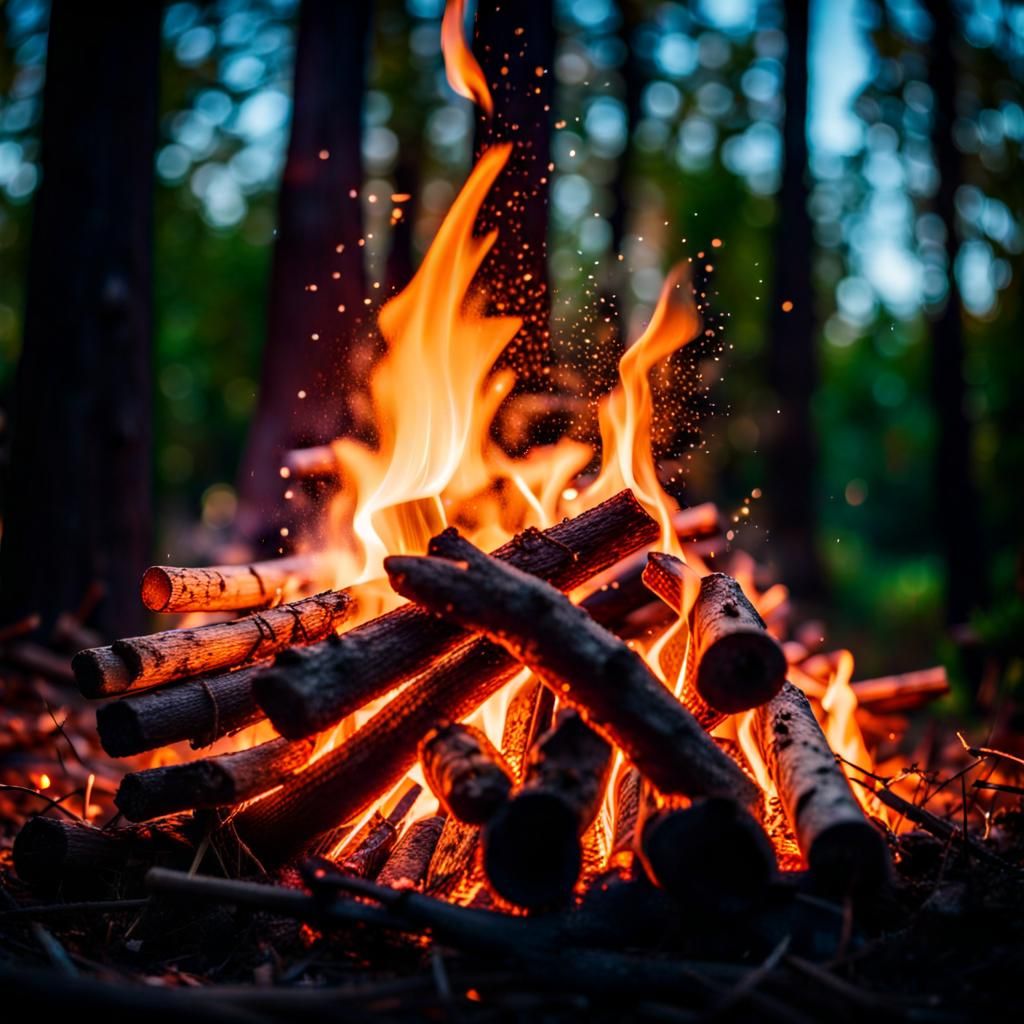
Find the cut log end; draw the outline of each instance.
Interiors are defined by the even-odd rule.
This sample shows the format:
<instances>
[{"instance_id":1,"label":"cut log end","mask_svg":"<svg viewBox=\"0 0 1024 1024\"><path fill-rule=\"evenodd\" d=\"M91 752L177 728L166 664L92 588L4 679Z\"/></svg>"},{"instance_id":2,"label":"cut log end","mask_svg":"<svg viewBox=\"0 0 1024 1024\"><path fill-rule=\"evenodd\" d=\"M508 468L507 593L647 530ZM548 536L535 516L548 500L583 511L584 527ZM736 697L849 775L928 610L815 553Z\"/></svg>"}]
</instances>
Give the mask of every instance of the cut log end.
<instances>
[{"instance_id":1,"label":"cut log end","mask_svg":"<svg viewBox=\"0 0 1024 1024\"><path fill-rule=\"evenodd\" d=\"M890 877L890 859L884 838L867 820L839 822L818 834L808 854L808 863L813 887L824 896L836 899L875 892L886 885Z\"/></svg>"},{"instance_id":2,"label":"cut log end","mask_svg":"<svg viewBox=\"0 0 1024 1024\"><path fill-rule=\"evenodd\" d=\"M141 585L141 599L146 608L155 612L162 612L167 608L171 601L173 590L172 582L166 568L162 566L150 566L144 574Z\"/></svg>"},{"instance_id":3,"label":"cut log end","mask_svg":"<svg viewBox=\"0 0 1024 1024\"><path fill-rule=\"evenodd\" d=\"M109 647L100 647L80 651L72 659L72 670L82 695L92 700L120 693L127 689L131 683L128 669L123 660Z\"/></svg>"},{"instance_id":4,"label":"cut log end","mask_svg":"<svg viewBox=\"0 0 1024 1024\"><path fill-rule=\"evenodd\" d=\"M96 718L97 730L103 750L112 757L128 757L148 749L148 742L138 716L129 702L122 700L104 705L98 709Z\"/></svg>"},{"instance_id":5,"label":"cut log end","mask_svg":"<svg viewBox=\"0 0 1024 1024\"><path fill-rule=\"evenodd\" d=\"M785 680L787 665L784 653L778 643L765 631L753 628L724 635L703 653L697 671L696 688L705 701L719 711L731 714L764 704L775 696Z\"/></svg>"},{"instance_id":6,"label":"cut log end","mask_svg":"<svg viewBox=\"0 0 1024 1024\"><path fill-rule=\"evenodd\" d=\"M489 883L502 898L521 907L540 909L561 904L570 897L582 867L582 849L578 831L578 817L573 808L555 794L540 791L523 793L500 809L483 830L483 863Z\"/></svg>"}]
</instances>

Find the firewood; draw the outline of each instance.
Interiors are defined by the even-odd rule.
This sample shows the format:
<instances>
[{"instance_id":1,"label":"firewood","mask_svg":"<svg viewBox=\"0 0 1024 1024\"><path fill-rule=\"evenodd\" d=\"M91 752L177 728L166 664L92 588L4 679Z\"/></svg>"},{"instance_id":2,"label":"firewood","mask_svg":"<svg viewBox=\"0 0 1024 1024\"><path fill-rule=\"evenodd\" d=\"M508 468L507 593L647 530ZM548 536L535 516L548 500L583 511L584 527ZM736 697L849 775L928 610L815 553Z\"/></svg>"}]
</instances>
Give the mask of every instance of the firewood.
<instances>
[{"instance_id":1,"label":"firewood","mask_svg":"<svg viewBox=\"0 0 1024 1024\"><path fill-rule=\"evenodd\" d=\"M528 754L540 737L551 728L555 702L554 694L535 676L531 675L519 688L509 702L506 712L501 743L502 754L512 773L513 781L517 783L522 781Z\"/></svg>"},{"instance_id":2,"label":"firewood","mask_svg":"<svg viewBox=\"0 0 1024 1024\"><path fill-rule=\"evenodd\" d=\"M469 642L467 634L452 623L444 622L415 607L403 606L319 645L281 652L274 666L262 673L255 683L256 699L281 734L294 739L323 730L359 707L424 671L432 662ZM528 529L494 552L496 557L543 578L562 589L571 590L657 537L658 528L629 491L624 491L595 508L542 532ZM430 552L444 554L448 531L431 541Z\"/></svg>"},{"instance_id":3,"label":"firewood","mask_svg":"<svg viewBox=\"0 0 1024 1024\"><path fill-rule=\"evenodd\" d=\"M644 575L645 584L679 614L688 614L690 644L682 690L682 700L706 729L710 729L730 714L761 705L777 694L785 679L786 659L777 641L766 631L765 624L736 581L723 573L711 573L700 580L699 592L691 609L684 608L685 574L689 571L682 562L670 555L652 551Z\"/></svg>"},{"instance_id":4,"label":"firewood","mask_svg":"<svg viewBox=\"0 0 1024 1024\"><path fill-rule=\"evenodd\" d=\"M943 665L930 668L890 675L873 679L853 681L851 686L857 697L859 705L879 713L913 710L931 701L949 695L950 687L947 672Z\"/></svg>"},{"instance_id":5,"label":"firewood","mask_svg":"<svg viewBox=\"0 0 1024 1024\"><path fill-rule=\"evenodd\" d=\"M818 887L828 895L843 895L868 891L883 884L889 875L889 856L882 836L865 817L813 713L808 699L798 688L787 682L778 695L755 712L754 731L769 774L777 789L805 860Z\"/></svg>"},{"instance_id":6,"label":"firewood","mask_svg":"<svg viewBox=\"0 0 1024 1024\"><path fill-rule=\"evenodd\" d=\"M126 827L99 829L83 821L41 817L29 818L15 839L13 848L14 866L19 877L33 886L49 888L78 877L91 877L100 872L121 871L132 862L152 862L159 854L186 866L194 856L193 822L180 818L169 818L156 823Z\"/></svg>"},{"instance_id":7,"label":"firewood","mask_svg":"<svg viewBox=\"0 0 1024 1024\"><path fill-rule=\"evenodd\" d=\"M241 565L222 565L203 567L152 566L146 570L141 583L141 600L149 610L162 613L201 612L263 608L272 606L301 589L315 587L319 589L333 585L333 560L324 553L312 553Z\"/></svg>"},{"instance_id":8,"label":"firewood","mask_svg":"<svg viewBox=\"0 0 1024 1024\"><path fill-rule=\"evenodd\" d=\"M649 795L642 799L636 851L649 878L672 895L682 907L733 914L749 910L763 894L776 869L775 854L770 841L752 815L732 799L721 797L700 799L685 807L656 807Z\"/></svg>"},{"instance_id":9,"label":"firewood","mask_svg":"<svg viewBox=\"0 0 1024 1024\"><path fill-rule=\"evenodd\" d=\"M434 815L412 823L399 840L377 877L377 883L395 888L411 889L422 891L433 854L441 834L445 821L444 816Z\"/></svg>"},{"instance_id":10,"label":"firewood","mask_svg":"<svg viewBox=\"0 0 1024 1024\"><path fill-rule=\"evenodd\" d=\"M691 715L647 668L642 658L547 583L488 556L463 539L452 535L446 543L446 558L398 556L387 559L384 566L396 591L465 627L480 630L540 675L565 701L577 707L596 731L623 749L629 758L662 792L692 795L730 795L749 805L758 798L758 790L727 755L723 754Z\"/></svg>"},{"instance_id":11,"label":"firewood","mask_svg":"<svg viewBox=\"0 0 1024 1024\"><path fill-rule=\"evenodd\" d=\"M287 451L284 455L283 466L291 477L304 478L318 476L340 476L340 464L334 449L330 444L325 444Z\"/></svg>"},{"instance_id":12,"label":"firewood","mask_svg":"<svg viewBox=\"0 0 1024 1024\"><path fill-rule=\"evenodd\" d=\"M190 629L179 629L119 640L110 646L80 651L71 662L81 693L90 698L110 696L175 680L231 668L264 659L291 645L316 643L334 632L353 611L354 601L345 591L325 593L224 623L217 623Z\"/></svg>"},{"instance_id":13,"label":"firewood","mask_svg":"<svg viewBox=\"0 0 1024 1024\"><path fill-rule=\"evenodd\" d=\"M185 810L231 806L259 795L279 784L306 763L313 751L314 740L289 741L279 738L245 750L203 759L129 773L124 776L114 799L115 804L128 820L138 822Z\"/></svg>"},{"instance_id":14,"label":"firewood","mask_svg":"<svg viewBox=\"0 0 1024 1024\"><path fill-rule=\"evenodd\" d=\"M615 783L615 812L613 826L612 844L608 859L608 867L628 866L633 860L634 841L640 812L641 799L645 786L642 776L634 767L624 764Z\"/></svg>"},{"instance_id":15,"label":"firewood","mask_svg":"<svg viewBox=\"0 0 1024 1024\"><path fill-rule=\"evenodd\" d=\"M103 749L113 757L126 757L174 743L187 740L195 748L207 745L224 736L230 735L266 717L254 702L252 683L258 665L234 671L200 678L159 688L105 704L97 710L97 729Z\"/></svg>"},{"instance_id":16,"label":"firewood","mask_svg":"<svg viewBox=\"0 0 1024 1024\"><path fill-rule=\"evenodd\" d=\"M509 767L482 731L466 724L446 723L430 731L419 743L419 757L428 785L447 812L465 823L482 825L505 802L512 787Z\"/></svg>"},{"instance_id":17,"label":"firewood","mask_svg":"<svg viewBox=\"0 0 1024 1024\"><path fill-rule=\"evenodd\" d=\"M396 784L415 762L417 742L441 718L462 719L521 670L517 663L494 645L478 642L441 660L383 707L353 735L291 779L285 786L242 811L233 821L239 833L264 863L274 864L304 850L314 838L362 813L380 794Z\"/></svg>"},{"instance_id":18,"label":"firewood","mask_svg":"<svg viewBox=\"0 0 1024 1024\"><path fill-rule=\"evenodd\" d=\"M590 728L576 712L567 709L559 713L557 725L540 739L530 754L523 783L484 828L483 861L488 880L501 897L522 907L537 908L564 901L571 893L581 871L583 856L580 838L599 811L611 769L612 746Z\"/></svg>"}]
</instances>

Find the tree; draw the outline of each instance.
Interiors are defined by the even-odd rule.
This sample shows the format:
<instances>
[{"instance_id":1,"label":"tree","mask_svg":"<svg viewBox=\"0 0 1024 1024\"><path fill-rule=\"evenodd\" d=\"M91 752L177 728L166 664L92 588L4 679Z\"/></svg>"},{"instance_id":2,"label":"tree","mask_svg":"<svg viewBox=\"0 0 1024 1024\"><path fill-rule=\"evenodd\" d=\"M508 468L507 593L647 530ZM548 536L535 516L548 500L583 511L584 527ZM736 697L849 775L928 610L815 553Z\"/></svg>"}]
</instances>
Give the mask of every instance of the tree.
<instances>
[{"instance_id":1,"label":"tree","mask_svg":"<svg viewBox=\"0 0 1024 1024\"><path fill-rule=\"evenodd\" d=\"M238 529L243 537L264 547L276 546L283 502L279 470L283 453L293 447L324 443L354 430L353 394L365 381L367 335L364 327L366 287L360 195L363 179L361 147L362 111L367 62L370 4L328 0L303 0L299 14L291 134L279 199L278 228L269 287L268 322L260 395L240 473Z\"/></svg>"},{"instance_id":2,"label":"tree","mask_svg":"<svg viewBox=\"0 0 1024 1024\"><path fill-rule=\"evenodd\" d=\"M770 325L769 378L779 404L768 453L768 486L764 489L770 507L771 546L788 586L797 597L809 598L821 595L825 583L816 547L817 513L816 476L817 454L816 434L811 405L818 379L813 285L812 280L813 230L808 207L808 154L807 131L808 61L808 3L804 0L785 0L787 47L784 72L783 168L775 242L773 301Z\"/></svg>"},{"instance_id":3,"label":"tree","mask_svg":"<svg viewBox=\"0 0 1024 1024\"><path fill-rule=\"evenodd\" d=\"M153 0L116 0L100 5L54 0L50 24L42 133L42 181L36 201L27 279L25 327L13 406L12 447L0 564L0 622L37 612L47 628L60 612L76 609L91 585L102 584L106 597L95 613L95 623L107 636L140 631L144 622L137 586L151 553L151 393L153 172L159 84L160 4Z\"/></svg>"}]
</instances>

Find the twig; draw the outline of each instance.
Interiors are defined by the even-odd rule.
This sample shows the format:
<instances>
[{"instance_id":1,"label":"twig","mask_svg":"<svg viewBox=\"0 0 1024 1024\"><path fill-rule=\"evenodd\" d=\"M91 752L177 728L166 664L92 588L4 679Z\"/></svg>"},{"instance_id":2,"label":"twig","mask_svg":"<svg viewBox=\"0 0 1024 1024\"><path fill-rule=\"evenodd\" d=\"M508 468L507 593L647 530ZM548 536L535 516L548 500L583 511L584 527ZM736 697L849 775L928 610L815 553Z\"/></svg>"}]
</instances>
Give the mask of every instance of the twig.
<instances>
[{"instance_id":1,"label":"twig","mask_svg":"<svg viewBox=\"0 0 1024 1024\"><path fill-rule=\"evenodd\" d=\"M54 808L68 816L71 820L78 821L83 820L79 815L61 805L67 800L83 792L81 787L71 791L58 798L52 798L37 790L24 786L13 784L0 784L0 790L20 792L42 799L48 804L46 810Z\"/></svg>"}]
</instances>

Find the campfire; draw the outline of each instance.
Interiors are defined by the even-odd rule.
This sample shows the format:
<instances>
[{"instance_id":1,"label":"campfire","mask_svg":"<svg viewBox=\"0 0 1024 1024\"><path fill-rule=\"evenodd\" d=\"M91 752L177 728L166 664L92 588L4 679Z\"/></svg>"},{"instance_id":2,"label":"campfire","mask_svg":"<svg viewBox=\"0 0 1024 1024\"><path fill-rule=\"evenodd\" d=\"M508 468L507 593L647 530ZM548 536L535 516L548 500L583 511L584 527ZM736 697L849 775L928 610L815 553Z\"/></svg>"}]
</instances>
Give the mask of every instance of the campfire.
<instances>
[{"instance_id":1,"label":"campfire","mask_svg":"<svg viewBox=\"0 0 1024 1024\"><path fill-rule=\"evenodd\" d=\"M915 806L912 765L892 759L886 716L919 707L949 691L942 668L855 682L851 652L822 650L820 625L798 621L784 585L732 545L735 523L757 511L757 492L733 515L708 504L682 508L659 479L652 438L656 404L649 377L662 361L703 335L701 313L686 261L668 273L654 314L619 362L617 384L599 403L600 445L566 434L517 456L501 443L501 415L528 419L544 408L499 361L522 321L503 312L502 284L480 273L499 233L474 234L479 212L510 157L510 145L493 145L474 166L411 283L382 307L377 322L388 349L372 371L373 442L350 437L287 453L280 467L282 496L297 512L282 534L283 557L243 565L153 566L142 579L141 602L176 625L77 652L72 669L82 696L97 701L96 728L102 750L130 767L117 782L112 822L87 794L83 816L41 814L28 820L14 842L14 867L34 891L94 897L143 885L150 893L244 906L352 934L395 933L498 952L580 945L686 911L731 922L774 906L780 892L799 892L816 907L838 908L830 935L843 932L844 914L881 898L906 854L897 837L916 829L968 844L967 831ZM450 23L444 43L453 84L487 108L486 83ZM332 498L313 522L306 497L315 490ZM570 970L601 972L580 959Z\"/></svg>"}]
</instances>

